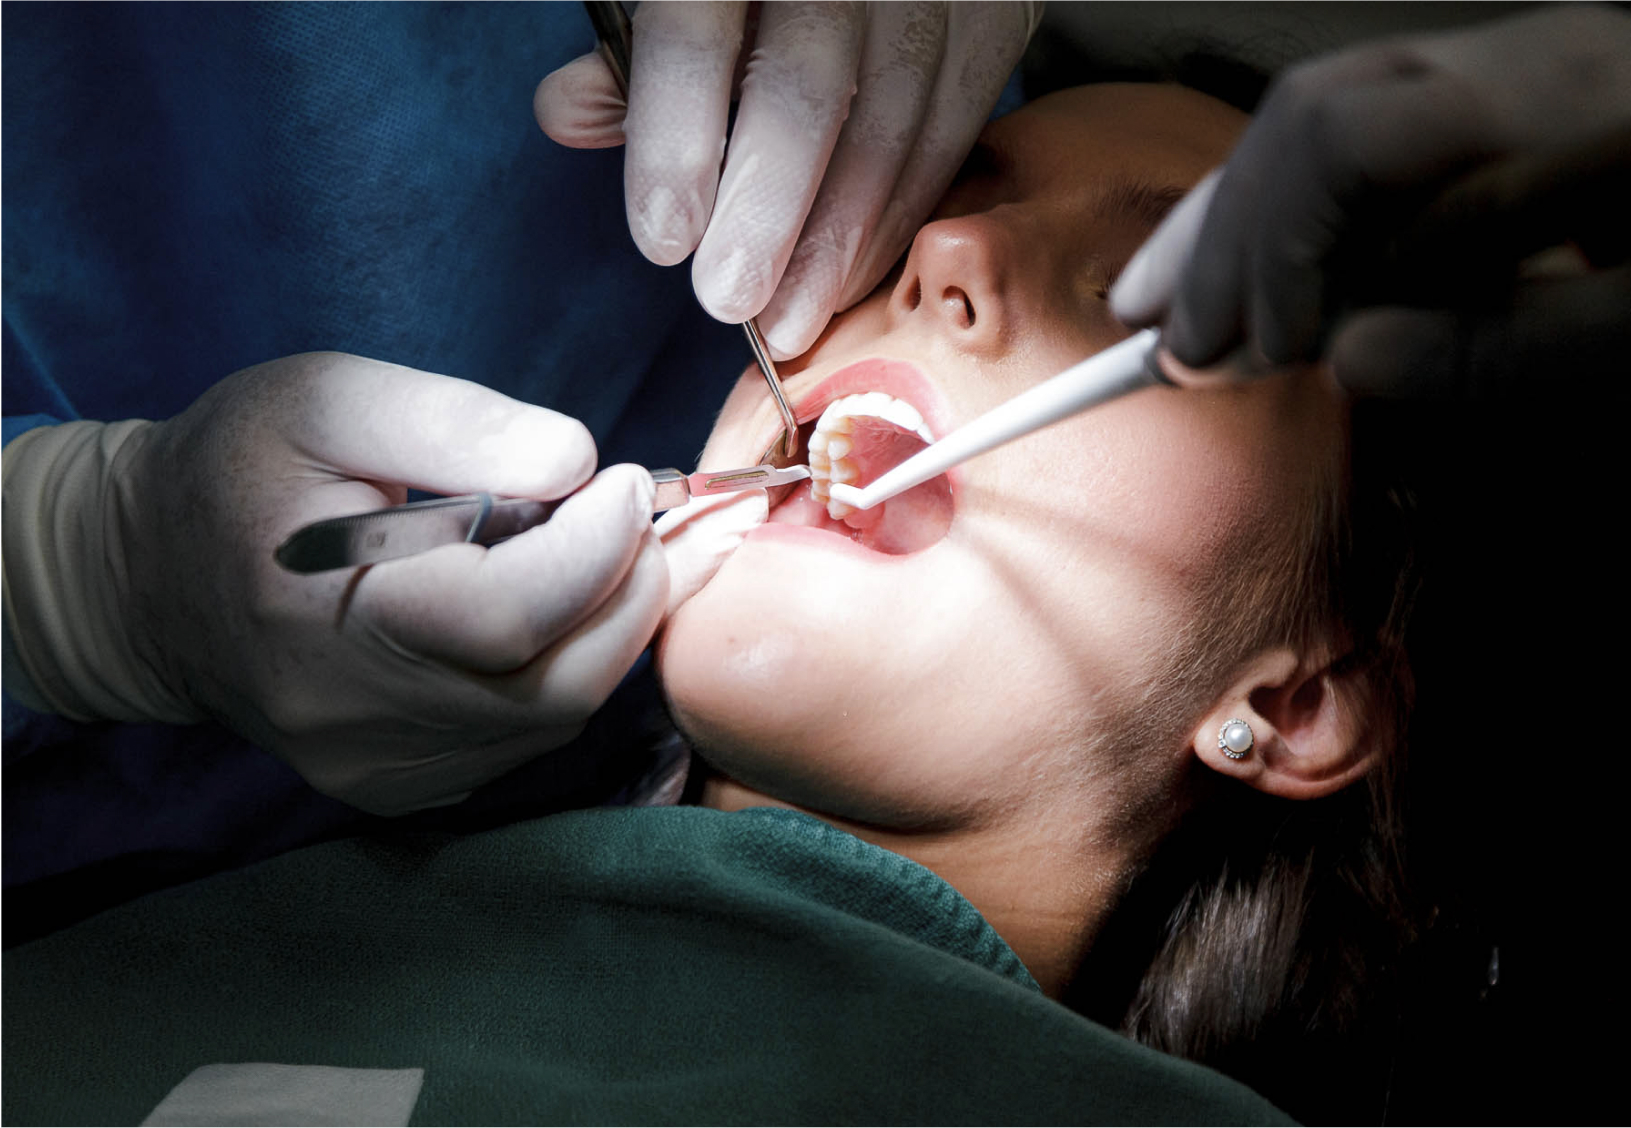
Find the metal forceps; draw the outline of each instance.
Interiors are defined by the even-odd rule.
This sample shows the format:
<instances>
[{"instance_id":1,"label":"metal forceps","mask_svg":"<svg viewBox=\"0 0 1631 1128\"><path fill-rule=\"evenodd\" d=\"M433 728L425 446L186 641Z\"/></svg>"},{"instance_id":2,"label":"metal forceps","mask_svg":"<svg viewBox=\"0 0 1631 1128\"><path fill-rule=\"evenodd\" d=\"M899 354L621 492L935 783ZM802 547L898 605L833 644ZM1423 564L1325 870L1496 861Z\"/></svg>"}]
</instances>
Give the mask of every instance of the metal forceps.
<instances>
[{"instance_id":1,"label":"metal forceps","mask_svg":"<svg viewBox=\"0 0 1631 1128\"><path fill-rule=\"evenodd\" d=\"M417 554L444 545L465 542L491 546L547 521L561 502L498 497L483 493L434 499L316 521L295 531L275 550L274 557L287 571L306 574L377 563ZM655 486L654 509L659 512L681 506L695 497L790 485L811 476L807 466L761 466L686 474L673 468L650 471Z\"/></svg>"},{"instance_id":2,"label":"metal forceps","mask_svg":"<svg viewBox=\"0 0 1631 1128\"><path fill-rule=\"evenodd\" d=\"M619 0L584 0L584 7L595 29L601 54L626 100L628 94L632 36L632 25ZM795 457L798 424L786 399L778 373L755 320L750 318L742 326L757 365L765 379L785 426L782 447L784 459L791 460Z\"/></svg>"}]
</instances>

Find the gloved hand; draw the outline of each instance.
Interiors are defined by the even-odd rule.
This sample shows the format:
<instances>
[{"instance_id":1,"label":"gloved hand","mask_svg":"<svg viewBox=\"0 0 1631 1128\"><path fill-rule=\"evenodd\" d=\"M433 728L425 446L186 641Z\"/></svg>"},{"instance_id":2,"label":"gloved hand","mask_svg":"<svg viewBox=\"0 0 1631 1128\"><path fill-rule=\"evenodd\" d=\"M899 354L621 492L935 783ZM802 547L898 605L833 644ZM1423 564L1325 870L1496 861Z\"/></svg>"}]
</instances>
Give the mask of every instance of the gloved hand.
<instances>
[{"instance_id":1,"label":"gloved hand","mask_svg":"<svg viewBox=\"0 0 1631 1128\"><path fill-rule=\"evenodd\" d=\"M698 299L712 316L731 323L756 317L774 355L797 356L812 344L834 312L858 301L887 273L939 199L971 147L1040 18L1041 3L763 3L739 67L748 4L647 1L635 11L628 111L599 55L589 53L544 79L535 95L535 116L550 138L576 148L626 144L625 185L629 224L637 246L651 261L671 266L695 251L693 278ZM727 153L724 140L733 87L740 74L741 101Z\"/></svg>"},{"instance_id":2,"label":"gloved hand","mask_svg":"<svg viewBox=\"0 0 1631 1128\"><path fill-rule=\"evenodd\" d=\"M467 382L340 354L305 354L263 364L225 379L179 416L166 422L78 423L26 433L5 449L6 630L42 703L71 717L182 722L214 716L289 762L319 790L382 815L456 801L481 783L573 737L618 683L652 635L667 604L668 570L651 524L653 484L640 467L612 467L593 477L595 444L580 423ZM480 491L548 499L575 492L545 524L492 548L458 544L364 569L305 576L285 573L272 551L292 530L313 520L400 503L407 490L397 482L448 494Z\"/></svg>"},{"instance_id":3,"label":"gloved hand","mask_svg":"<svg viewBox=\"0 0 1631 1128\"><path fill-rule=\"evenodd\" d=\"M1164 343L1180 362L1200 368L1215 363L1244 339L1275 364L1313 358L1326 349L1337 378L1354 391L1394 395L1497 395L1531 389L1536 373L1622 370L1631 346L1631 72L1631 17L1609 8L1552 7L1469 31L1377 42L1297 67L1278 81L1226 165L1188 196L1128 265L1111 293L1112 310L1131 326L1164 322Z\"/></svg>"},{"instance_id":4,"label":"gloved hand","mask_svg":"<svg viewBox=\"0 0 1631 1128\"><path fill-rule=\"evenodd\" d=\"M704 587L752 529L764 523L768 515L768 496L765 490L755 489L732 493L698 496L685 505L665 512L655 524L670 569L670 587L665 619Z\"/></svg>"}]
</instances>

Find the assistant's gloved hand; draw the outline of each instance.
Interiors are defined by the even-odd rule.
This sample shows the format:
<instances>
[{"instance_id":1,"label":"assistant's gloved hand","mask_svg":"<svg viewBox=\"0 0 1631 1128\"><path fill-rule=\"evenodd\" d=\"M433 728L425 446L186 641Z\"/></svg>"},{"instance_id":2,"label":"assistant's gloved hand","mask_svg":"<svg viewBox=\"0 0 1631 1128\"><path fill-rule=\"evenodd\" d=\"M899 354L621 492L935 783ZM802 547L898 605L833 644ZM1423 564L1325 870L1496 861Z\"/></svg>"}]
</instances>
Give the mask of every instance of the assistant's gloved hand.
<instances>
[{"instance_id":1,"label":"assistant's gloved hand","mask_svg":"<svg viewBox=\"0 0 1631 1128\"><path fill-rule=\"evenodd\" d=\"M693 278L698 298L711 315L726 322L756 317L773 353L783 358L805 352L835 312L863 298L889 270L943 193L979 133L1040 18L1041 3L811 3L771 0L760 7L756 28L745 28L748 4L645 2L635 11L628 112L606 65L592 52L543 79L533 103L540 126L557 142L579 148L626 144L625 185L629 223L637 246L654 263L673 265L695 251ZM726 149L726 128L733 88L740 76L740 108Z\"/></svg>"},{"instance_id":2,"label":"assistant's gloved hand","mask_svg":"<svg viewBox=\"0 0 1631 1128\"><path fill-rule=\"evenodd\" d=\"M1164 321L1164 344L1185 365L1211 366L1244 339L1274 363L1311 359L1325 348L1338 379L1355 391L1394 395L1492 395L1529 390L1539 372L1565 372L1588 379L1607 365L1621 371L1631 347L1631 76L1631 17L1609 8L1552 7L1469 31L1377 42L1299 66L1278 80L1226 165L1180 204L1124 271L1110 295L1115 314L1135 327Z\"/></svg>"},{"instance_id":3,"label":"assistant's gloved hand","mask_svg":"<svg viewBox=\"0 0 1631 1128\"><path fill-rule=\"evenodd\" d=\"M607 697L650 639L667 604L669 573L651 523L654 485L640 467L612 467L594 476L594 441L577 421L463 381L340 354L306 354L263 364L223 380L184 413L166 422L77 423L26 433L4 449L5 628L40 704L76 719L188 721L216 717L289 762L319 790L378 814L454 802L481 783L570 739ZM576 490L545 524L493 547L454 545L366 568L300 577L281 570L272 551L293 530L313 520L401 503L407 490L400 482L447 495L481 491L551 500Z\"/></svg>"}]
</instances>

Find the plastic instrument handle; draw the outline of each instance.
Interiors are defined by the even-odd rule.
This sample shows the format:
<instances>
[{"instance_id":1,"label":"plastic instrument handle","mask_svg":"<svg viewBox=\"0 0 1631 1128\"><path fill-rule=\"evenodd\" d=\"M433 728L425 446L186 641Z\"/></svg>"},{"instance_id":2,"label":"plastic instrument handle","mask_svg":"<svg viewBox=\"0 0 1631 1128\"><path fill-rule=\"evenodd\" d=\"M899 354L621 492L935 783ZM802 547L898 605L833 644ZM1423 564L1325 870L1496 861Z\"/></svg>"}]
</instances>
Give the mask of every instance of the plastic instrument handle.
<instances>
[{"instance_id":1,"label":"plastic instrument handle","mask_svg":"<svg viewBox=\"0 0 1631 1128\"><path fill-rule=\"evenodd\" d=\"M831 497L857 509L869 509L975 456L1079 412L1144 387L1164 382L1152 355L1159 342L1158 330L1147 328L1027 390L969 422L898 465L862 489L834 484Z\"/></svg>"}]
</instances>

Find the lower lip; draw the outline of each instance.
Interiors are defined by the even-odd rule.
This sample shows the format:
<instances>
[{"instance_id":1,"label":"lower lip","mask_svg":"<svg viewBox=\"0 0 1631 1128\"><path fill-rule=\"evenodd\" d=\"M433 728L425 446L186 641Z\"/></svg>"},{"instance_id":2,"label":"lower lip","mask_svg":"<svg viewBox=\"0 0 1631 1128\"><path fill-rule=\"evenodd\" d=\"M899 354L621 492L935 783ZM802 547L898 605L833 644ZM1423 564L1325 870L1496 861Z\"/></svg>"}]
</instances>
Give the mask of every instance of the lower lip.
<instances>
[{"instance_id":1,"label":"lower lip","mask_svg":"<svg viewBox=\"0 0 1631 1128\"><path fill-rule=\"evenodd\" d=\"M801 484L769 513L768 522L755 531L768 535L792 534L798 543L822 544L835 549L841 546L864 554L869 558L899 558L925 551L945 538L950 528L954 513L950 483L942 475L851 519L854 523L833 519L812 495L810 485Z\"/></svg>"},{"instance_id":2,"label":"lower lip","mask_svg":"<svg viewBox=\"0 0 1631 1128\"><path fill-rule=\"evenodd\" d=\"M808 549L836 553L870 564L908 559L904 556L892 556L867 548L848 536L823 528L782 523L772 521L758 526L749 533L747 539L754 542L785 545L803 550Z\"/></svg>"},{"instance_id":3,"label":"lower lip","mask_svg":"<svg viewBox=\"0 0 1631 1128\"><path fill-rule=\"evenodd\" d=\"M860 542L861 531L829 516L823 504L815 499L808 483L800 483L770 511L767 522L757 527L751 535L789 540L794 543L825 546L830 549L856 552L872 559L888 555Z\"/></svg>"}]
</instances>

